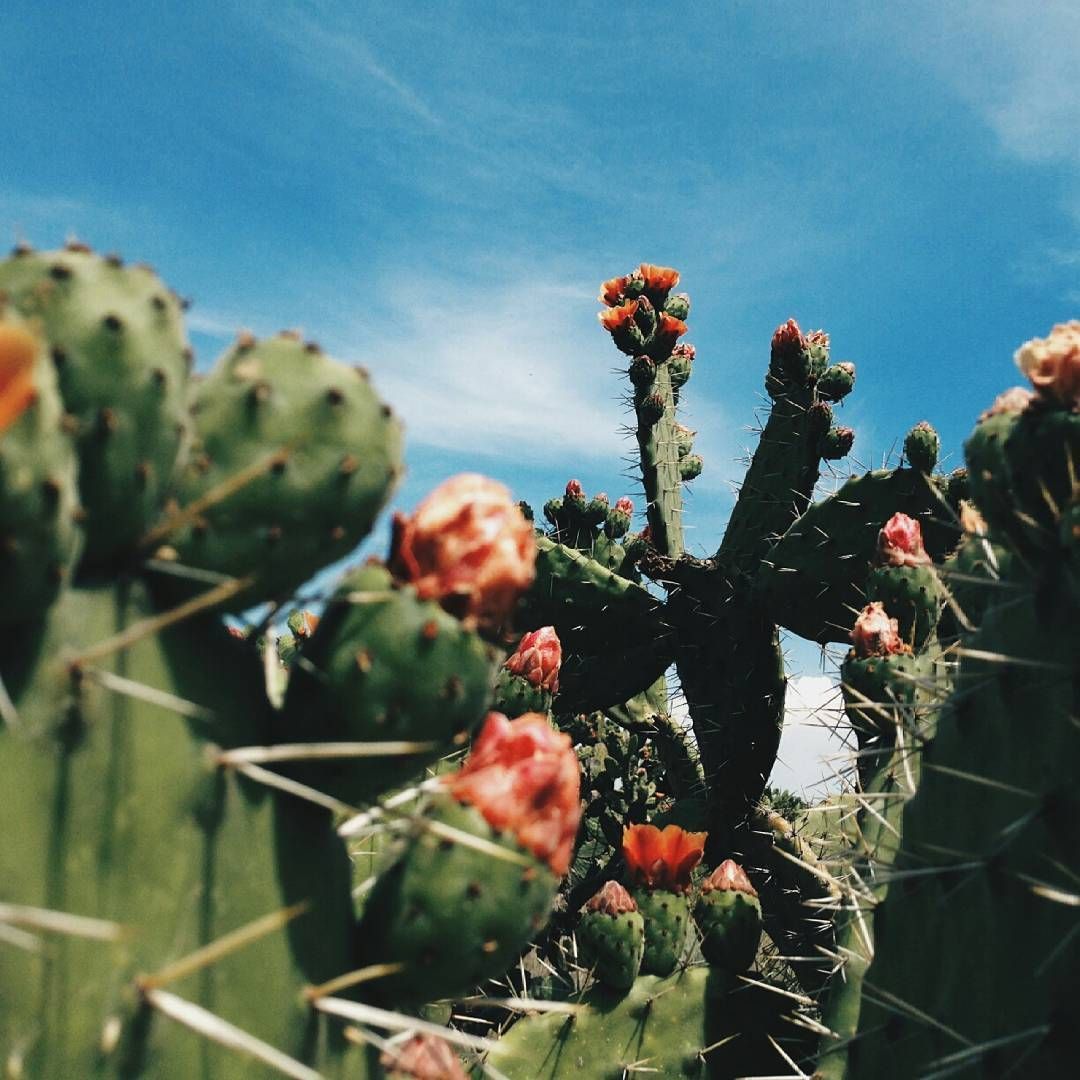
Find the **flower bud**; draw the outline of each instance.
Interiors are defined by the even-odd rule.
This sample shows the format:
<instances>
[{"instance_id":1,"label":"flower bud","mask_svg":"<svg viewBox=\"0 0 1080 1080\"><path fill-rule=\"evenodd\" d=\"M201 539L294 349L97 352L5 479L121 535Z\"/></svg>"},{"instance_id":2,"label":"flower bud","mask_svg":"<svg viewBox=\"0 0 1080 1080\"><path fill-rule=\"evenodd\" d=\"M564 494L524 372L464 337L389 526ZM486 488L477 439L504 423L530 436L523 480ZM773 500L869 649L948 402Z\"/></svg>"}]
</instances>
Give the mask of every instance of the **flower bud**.
<instances>
[{"instance_id":1,"label":"flower bud","mask_svg":"<svg viewBox=\"0 0 1080 1080\"><path fill-rule=\"evenodd\" d=\"M833 427L820 438L818 445L818 451L823 460L839 460L846 456L852 448L855 440L855 431L849 427Z\"/></svg>"},{"instance_id":2,"label":"flower bud","mask_svg":"<svg viewBox=\"0 0 1080 1080\"><path fill-rule=\"evenodd\" d=\"M979 420L982 421L1001 414L1023 412L1031 402L1034 396L1030 390L1022 387L1012 387L998 395L990 406L980 414Z\"/></svg>"},{"instance_id":3,"label":"flower bud","mask_svg":"<svg viewBox=\"0 0 1080 1080\"><path fill-rule=\"evenodd\" d=\"M389 567L397 579L412 584L422 599L435 599L450 612L490 630L502 623L535 576L536 547L533 530L504 486L478 474L461 474L441 484L417 508L411 517L396 514Z\"/></svg>"},{"instance_id":4,"label":"flower bud","mask_svg":"<svg viewBox=\"0 0 1080 1080\"><path fill-rule=\"evenodd\" d=\"M745 870L731 859L727 859L714 869L702 882L700 888L703 895L715 891L738 891L753 896L758 896Z\"/></svg>"},{"instance_id":5,"label":"flower bud","mask_svg":"<svg viewBox=\"0 0 1080 1080\"><path fill-rule=\"evenodd\" d=\"M634 386L641 388L647 387L655 381L656 375L656 364L650 356L641 355L633 358L629 367L629 377Z\"/></svg>"},{"instance_id":6,"label":"flower bud","mask_svg":"<svg viewBox=\"0 0 1080 1080\"><path fill-rule=\"evenodd\" d=\"M669 296L663 306L663 310L674 317L684 322L688 317L690 309L690 299L687 293L678 293Z\"/></svg>"},{"instance_id":7,"label":"flower bud","mask_svg":"<svg viewBox=\"0 0 1080 1080\"><path fill-rule=\"evenodd\" d=\"M669 378L674 389L680 389L688 380L692 372L692 367L696 352L695 347L691 344L680 344L674 346L668 361Z\"/></svg>"},{"instance_id":8,"label":"flower bud","mask_svg":"<svg viewBox=\"0 0 1080 1080\"><path fill-rule=\"evenodd\" d=\"M611 539L618 539L626 534L631 523L634 508L631 500L627 497L621 497L616 502L613 508L608 512L604 528L605 534Z\"/></svg>"},{"instance_id":9,"label":"flower bud","mask_svg":"<svg viewBox=\"0 0 1080 1080\"><path fill-rule=\"evenodd\" d=\"M597 911L609 915L615 916L629 912L637 911L637 905L627 890L618 881L608 880L601 888L587 903L587 910L593 912Z\"/></svg>"},{"instance_id":10,"label":"flower bud","mask_svg":"<svg viewBox=\"0 0 1080 1080\"><path fill-rule=\"evenodd\" d=\"M554 627L546 626L527 633L522 637L516 650L503 665L513 674L523 677L534 687L545 689L553 695L558 692L558 678L562 655L560 640Z\"/></svg>"},{"instance_id":11,"label":"flower bud","mask_svg":"<svg viewBox=\"0 0 1080 1080\"><path fill-rule=\"evenodd\" d=\"M929 474L936 464L940 448L940 440L936 430L925 419L913 427L906 437L904 445L904 452L909 463L918 471Z\"/></svg>"},{"instance_id":12,"label":"flower bud","mask_svg":"<svg viewBox=\"0 0 1080 1080\"><path fill-rule=\"evenodd\" d=\"M388 1045L379 1060L391 1080L466 1080L466 1074L459 1060L445 1040L430 1034L417 1034L402 1045Z\"/></svg>"},{"instance_id":13,"label":"flower bud","mask_svg":"<svg viewBox=\"0 0 1080 1080\"><path fill-rule=\"evenodd\" d=\"M888 520L879 532L877 547L878 564L896 566L918 566L930 563L930 558L924 547L920 523L906 514L898 512Z\"/></svg>"},{"instance_id":14,"label":"flower bud","mask_svg":"<svg viewBox=\"0 0 1080 1080\"><path fill-rule=\"evenodd\" d=\"M826 368L818 380L817 389L819 396L830 401L840 401L850 393L853 388L855 380L855 365L849 362L840 362Z\"/></svg>"},{"instance_id":15,"label":"flower bud","mask_svg":"<svg viewBox=\"0 0 1080 1080\"><path fill-rule=\"evenodd\" d=\"M910 648L901 639L898 628L898 620L890 618L886 612L882 603L878 601L869 604L858 614L851 636L854 652L861 658L910 652Z\"/></svg>"}]
</instances>

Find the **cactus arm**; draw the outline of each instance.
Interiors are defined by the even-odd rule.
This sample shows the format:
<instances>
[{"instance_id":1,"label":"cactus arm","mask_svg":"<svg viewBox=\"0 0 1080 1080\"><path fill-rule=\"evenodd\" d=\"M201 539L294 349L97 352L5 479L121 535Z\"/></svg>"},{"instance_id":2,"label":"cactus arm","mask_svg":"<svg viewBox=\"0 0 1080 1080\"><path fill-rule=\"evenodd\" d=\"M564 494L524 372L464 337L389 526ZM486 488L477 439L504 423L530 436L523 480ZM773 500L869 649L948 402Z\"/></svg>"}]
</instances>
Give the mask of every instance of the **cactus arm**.
<instances>
[{"instance_id":1,"label":"cactus arm","mask_svg":"<svg viewBox=\"0 0 1080 1080\"><path fill-rule=\"evenodd\" d=\"M647 500L647 515L653 546L662 554L675 558L679 557L684 549L681 484L675 425L676 402L667 365L659 364L652 385L635 389L636 437L638 441L642 478ZM662 403L662 413L658 419L652 419L657 403Z\"/></svg>"}]
</instances>

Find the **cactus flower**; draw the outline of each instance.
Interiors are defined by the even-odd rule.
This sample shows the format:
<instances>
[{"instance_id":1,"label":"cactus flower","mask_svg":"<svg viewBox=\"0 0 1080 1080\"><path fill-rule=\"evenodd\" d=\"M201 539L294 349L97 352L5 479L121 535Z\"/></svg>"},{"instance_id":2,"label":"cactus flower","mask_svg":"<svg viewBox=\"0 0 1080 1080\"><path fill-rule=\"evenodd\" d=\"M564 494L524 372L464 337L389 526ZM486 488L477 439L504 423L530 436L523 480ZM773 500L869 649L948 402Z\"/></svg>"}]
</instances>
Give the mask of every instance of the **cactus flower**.
<instances>
[{"instance_id":1,"label":"cactus flower","mask_svg":"<svg viewBox=\"0 0 1080 1080\"><path fill-rule=\"evenodd\" d=\"M619 305L598 313L599 320L607 331L613 334L632 323L640 302L632 300L624 304Z\"/></svg>"},{"instance_id":2,"label":"cactus flower","mask_svg":"<svg viewBox=\"0 0 1080 1080\"><path fill-rule=\"evenodd\" d=\"M625 887L616 881L608 880L600 889L586 904L587 910L591 912L598 911L604 914L615 916L629 912L633 912L638 910L636 903Z\"/></svg>"},{"instance_id":3,"label":"cactus flower","mask_svg":"<svg viewBox=\"0 0 1080 1080\"><path fill-rule=\"evenodd\" d=\"M1033 339L1025 343L1015 354L1016 363L1041 395L1055 399L1071 409L1080 406L1080 319L1055 325L1047 339Z\"/></svg>"},{"instance_id":4,"label":"cactus flower","mask_svg":"<svg viewBox=\"0 0 1080 1080\"><path fill-rule=\"evenodd\" d=\"M916 566L929 564L931 560L924 547L920 525L918 521L903 513L898 512L892 516L878 533L877 556L880 564L895 566Z\"/></svg>"},{"instance_id":5,"label":"cactus flower","mask_svg":"<svg viewBox=\"0 0 1080 1080\"><path fill-rule=\"evenodd\" d=\"M436 1036L417 1034L400 1046L388 1045L379 1061L390 1077L415 1080L466 1080L466 1074L459 1060L445 1040Z\"/></svg>"},{"instance_id":6,"label":"cactus flower","mask_svg":"<svg viewBox=\"0 0 1080 1080\"><path fill-rule=\"evenodd\" d=\"M989 407L980 414L979 420L982 421L1001 414L1022 412L1028 407L1034 396L1029 389L1021 387L1012 387L998 395Z\"/></svg>"},{"instance_id":7,"label":"cactus flower","mask_svg":"<svg viewBox=\"0 0 1080 1080\"><path fill-rule=\"evenodd\" d=\"M744 869L731 859L727 859L718 865L702 882L700 887L703 895L716 891L737 891L756 897L757 893Z\"/></svg>"},{"instance_id":8,"label":"cactus flower","mask_svg":"<svg viewBox=\"0 0 1080 1080\"><path fill-rule=\"evenodd\" d=\"M0 434L10 427L35 400L36 394L33 378L34 363L39 350L39 343L31 333L22 327L4 323L0 327Z\"/></svg>"},{"instance_id":9,"label":"cactus flower","mask_svg":"<svg viewBox=\"0 0 1080 1080\"><path fill-rule=\"evenodd\" d=\"M520 845L548 864L556 876L567 874L580 818L580 769L570 736L554 730L544 715L530 712L512 721L502 714L490 712L461 770L445 779L450 794L460 802L475 806L494 829L511 831Z\"/></svg>"},{"instance_id":10,"label":"cactus flower","mask_svg":"<svg viewBox=\"0 0 1080 1080\"><path fill-rule=\"evenodd\" d=\"M521 639L516 651L508 658L504 666L512 673L524 678L535 687L548 690L553 695L558 692L558 677L562 656L560 640L554 627L546 626L525 634Z\"/></svg>"},{"instance_id":11,"label":"cactus flower","mask_svg":"<svg viewBox=\"0 0 1080 1080\"><path fill-rule=\"evenodd\" d=\"M881 602L876 601L867 605L857 616L851 635L854 651L858 657L884 656L912 651L900 637L897 618L890 618Z\"/></svg>"},{"instance_id":12,"label":"cactus flower","mask_svg":"<svg viewBox=\"0 0 1080 1080\"><path fill-rule=\"evenodd\" d=\"M696 355L696 349L694 345L689 343L678 343L672 351L672 358L677 357L684 358L691 363L694 360Z\"/></svg>"},{"instance_id":13,"label":"cactus flower","mask_svg":"<svg viewBox=\"0 0 1080 1080\"><path fill-rule=\"evenodd\" d=\"M488 629L501 624L534 577L536 552L533 530L505 486L477 474L461 474L443 483L425 498L410 517L395 514L389 566L396 578L413 584L421 598L438 600L448 611Z\"/></svg>"},{"instance_id":14,"label":"cactus flower","mask_svg":"<svg viewBox=\"0 0 1080 1080\"><path fill-rule=\"evenodd\" d=\"M617 306L624 293L627 283L627 275L615 277L603 282L598 300L609 307Z\"/></svg>"},{"instance_id":15,"label":"cactus flower","mask_svg":"<svg viewBox=\"0 0 1080 1080\"><path fill-rule=\"evenodd\" d=\"M680 275L678 271L672 268L642 263L638 271L645 283L645 291L656 300L661 300L679 283Z\"/></svg>"},{"instance_id":16,"label":"cactus flower","mask_svg":"<svg viewBox=\"0 0 1080 1080\"><path fill-rule=\"evenodd\" d=\"M662 830L654 825L631 825L624 829L622 845L623 856L633 883L652 889L663 889L675 892L687 892L690 887L690 873L703 856L707 832L690 833L675 825L668 825Z\"/></svg>"},{"instance_id":17,"label":"cactus flower","mask_svg":"<svg viewBox=\"0 0 1080 1080\"><path fill-rule=\"evenodd\" d=\"M781 360L792 353L801 352L806 346L807 342L798 324L792 317L776 328L771 341L771 354L774 359Z\"/></svg>"},{"instance_id":18,"label":"cactus flower","mask_svg":"<svg viewBox=\"0 0 1080 1080\"><path fill-rule=\"evenodd\" d=\"M658 318L656 333L658 339L674 343L678 338L687 333L688 327L685 322L665 312L661 312Z\"/></svg>"}]
</instances>

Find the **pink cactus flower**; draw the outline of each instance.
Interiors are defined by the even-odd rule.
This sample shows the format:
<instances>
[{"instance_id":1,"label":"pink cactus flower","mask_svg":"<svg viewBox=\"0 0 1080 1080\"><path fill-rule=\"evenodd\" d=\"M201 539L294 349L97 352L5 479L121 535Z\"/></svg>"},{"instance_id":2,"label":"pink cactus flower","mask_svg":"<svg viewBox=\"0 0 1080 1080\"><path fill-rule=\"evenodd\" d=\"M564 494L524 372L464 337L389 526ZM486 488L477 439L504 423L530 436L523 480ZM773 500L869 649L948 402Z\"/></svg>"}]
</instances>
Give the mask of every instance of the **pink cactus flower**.
<instances>
[{"instance_id":1,"label":"pink cactus flower","mask_svg":"<svg viewBox=\"0 0 1080 1080\"><path fill-rule=\"evenodd\" d=\"M805 336L805 341L808 346L819 346L828 349L830 342L829 334L822 329L808 332Z\"/></svg>"},{"instance_id":2,"label":"pink cactus flower","mask_svg":"<svg viewBox=\"0 0 1080 1080\"><path fill-rule=\"evenodd\" d=\"M696 348L693 344L687 343L678 343L672 351L672 357L682 357L692 362L695 358L696 354Z\"/></svg>"},{"instance_id":3,"label":"pink cactus flower","mask_svg":"<svg viewBox=\"0 0 1080 1080\"><path fill-rule=\"evenodd\" d=\"M604 883L600 890L589 900L586 906L588 911L593 912L598 911L611 916L637 911L637 904L624 886L613 880Z\"/></svg>"},{"instance_id":4,"label":"pink cactus flower","mask_svg":"<svg viewBox=\"0 0 1080 1080\"><path fill-rule=\"evenodd\" d=\"M1024 411L1034 398L1033 392L1024 387L1012 387L998 395L990 406L980 414L979 420L982 421L994 416L1007 413L1016 413Z\"/></svg>"},{"instance_id":5,"label":"pink cactus flower","mask_svg":"<svg viewBox=\"0 0 1080 1080\"><path fill-rule=\"evenodd\" d=\"M526 679L532 686L544 689L555 695L558 690L558 678L562 655L560 640L554 627L546 626L525 634L521 639L516 651L507 659L505 666L510 672Z\"/></svg>"},{"instance_id":6,"label":"pink cactus flower","mask_svg":"<svg viewBox=\"0 0 1080 1080\"><path fill-rule=\"evenodd\" d=\"M786 322L777 327L771 341L771 355L775 358L779 358L799 352L806 347L807 342L797 322L790 317Z\"/></svg>"},{"instance_id":7,"label":"pink cactus flower","mask_svg":"<svg viewBox=\"0 0 1080 1080\"><path fill-rule=\"evenodd\" d=\"M877 556L880 564L895 566L916 566L929 564L931 560L924 547L920 523L906 514L898 512L889 519L878 534Z\"/></svg>"},{"instance_id":8,"label":"pink cactus flower","mask_svg":"<svg viewBox=\"0 0 1080 1080\"><path fill-rule=\"evenodd\" d=\"M533 529L504 486L478 474L461 474L443 483L424 499L411 516L395 515L389 567L398 579L413 584L421 598L436 600L459 617L485 628L500 626L535 576L536 548Z\"/></svg>"},{"instance_id":9,"label":"pink cactus flower","mask_svg":"<svg viewBox=\"0 0 1080 1080\"><path fill-rule=\"evenodd\" d=\"M757 893L744 869L731 859L727 859L721 863L701 882L701 892L705 894L715 891L737 891L756 897Z\"/></svg>"},{"instance_id":10,"label":"pink cactus flower","mask_svg":"<svg viewBox=\"0 0 1080 1080\"><path fill-rule=\"evenodd\" d=\"M520 845L545 862L560 878L568 871L581 814L580 793L580 766L569 735L554 730L544 715L530 712L512 721L499 712L489 713L462 768L445 780L449 793L460 802L475 806L493 828L512 832Z\"/></svg>"},{"instance_id":11,"label":"pink cactus flower","mask_svg":"<svg viewBox=\"0 0 1080 1080\"><path fill-rule=\"evenodd\" d=\"M388 1046L381 1056L380 1063L392 1077L407 1077L413 1080L466 1080L466 1075L460 1061L445 1040L430 1034L417 1034L401 1046Z\"/></svg>"},{"instance_id":12,"label":"pink cactus flower","mask_svg":"<svg viewBox=\"0 0 1080 1080\"><path fill-rule=\"evenodd\" d=\"M632 500L628 497L619 497L615 504L614 509L628 516L632 516L634 511L634 506Z\"/></svg>"},{"instance_id":13,"label":"pink cactus flower","mask_svg":"<svg viewBox=\"0 0 1080 1080\"><path fill-rule=\"evenodd\" d=\"M864 658L897 654L911 651L909 646L902 641L898 627L898 620L889 617L883 605L879 600L865 606L856 619L851 635L854 650L857 656Z\"/></svg>"},{"instance_id":14,"label":"pink cactus flower","mask_svg":"<svg viewBox=\"0 0 1080 1080\"><path fill-rule=\"evenodd\" d=\"M1046 339L1030 339L1015 354L1016 362L1040 395L1055 399L1071 409L1080 406L1080 319L1055 325Z\"/></svg>"}]
</instances>

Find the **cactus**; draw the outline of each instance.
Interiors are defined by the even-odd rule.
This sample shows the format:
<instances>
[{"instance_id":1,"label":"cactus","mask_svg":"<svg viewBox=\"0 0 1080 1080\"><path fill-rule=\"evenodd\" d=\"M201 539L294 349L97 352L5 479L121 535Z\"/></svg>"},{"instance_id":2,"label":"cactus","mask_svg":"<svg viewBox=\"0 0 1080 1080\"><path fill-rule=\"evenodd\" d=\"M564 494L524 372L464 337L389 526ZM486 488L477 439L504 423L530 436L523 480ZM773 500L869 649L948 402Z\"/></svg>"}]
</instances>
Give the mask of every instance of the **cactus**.
<instances>
[{"instance_id":1,"label":"cactus","mask_svg":"<svg viewBox=\"0 0 1080 1080\"><path fill-rule=\"evenodd\" d=\"M295 589L370 533L401 472L401 429L366 377L289 332L259 341L244 333L205 378L191 378L180 300L150 271L72 244L62 252L19 251L0 266L0 764L7 783L0 822L0 1051L8 1076L460 1076L484 1067L506 1076L751 1076L815 1070L821 1080L961 1071L1065 1073L1075 1051L1077 808L1073 790L1080 516L1080 323L1062 324L1016 356L1033 389L1006 393L982 416L966 447L967 471L935 474L941 440L925 420L906 435L903 466L852 477L815 503L823 465L850 452L854 433L839 421L856 369L831 357L829 336L785 320L773 334L765 378L771 408L724 537L707 560L685 553L683 489L705 466L679 413L703 358L685 339L692 306L675 270L647 263L602 285L600 321L625 359L645 504L639 533L630 497L588 492L576 478L544 505L542 525L499 484L469 473L438 486L411 514L396 513L387 560L368 560L285 621ZM855 744L848 793L806 809L767 790L785 709L781 627L818 642L851 641L840 677ZM669 698L672 666L690 714L684 725Z\"/></svg>"}]
</instances>

